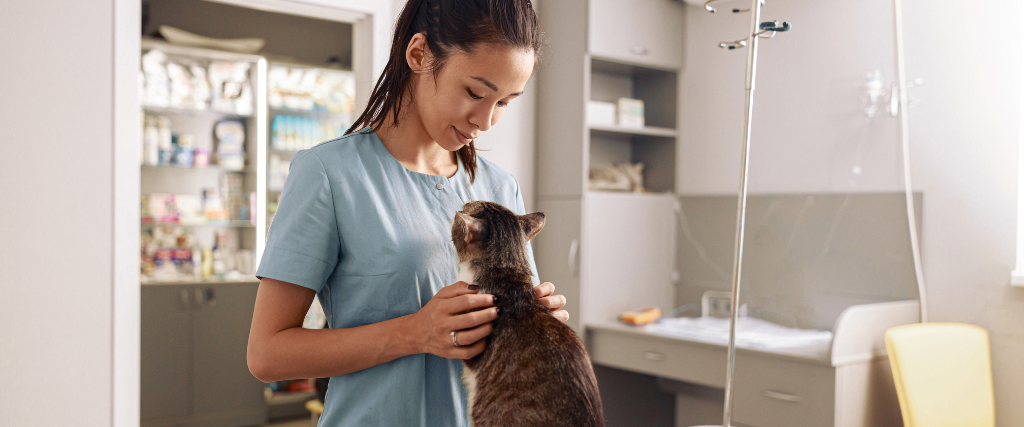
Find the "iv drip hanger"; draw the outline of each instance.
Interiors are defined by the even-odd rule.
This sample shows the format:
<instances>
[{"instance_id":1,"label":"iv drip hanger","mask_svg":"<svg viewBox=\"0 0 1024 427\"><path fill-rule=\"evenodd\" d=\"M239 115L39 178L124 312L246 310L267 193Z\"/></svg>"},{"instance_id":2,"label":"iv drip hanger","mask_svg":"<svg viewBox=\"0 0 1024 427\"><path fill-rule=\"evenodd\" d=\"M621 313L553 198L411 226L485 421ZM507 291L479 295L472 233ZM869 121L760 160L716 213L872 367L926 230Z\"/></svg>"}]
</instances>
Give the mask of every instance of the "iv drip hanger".
<instances>
[{"instance_id":1,"label":"iv drip hanger","mask_svg":"<svg viewBox=\"0 0 1024 427\"><path fill-rule=\"evenodd\" d=\"M760 22L761 10L765 0L751 0L750 9L732 9L733 13L750 12L751 18L748 36L740 40L719 43L719 47L731 50L744 47L749 47L746 65L746 101L738 203L731 301L731 310L727 356L727 372L723 418L723 427L731 427L734 379L736 322L739 312L739 297L744 236L748 182L747 178L751 140L753 104L753 94L755 83L758 40L762 38L773 38L777 33L789 31L792 27L789 22L768 21ZM710 5L718 0L708 0L703 4L706 11L713 13L717 10Z\"/></svg>"},{"instance_id":2,"label":"iv drip hanger","mask_svg":"<svg viewBox=\"0 0 1024 427\"><path fill-rule=\"evenodd\" d=\"M785 32L791 30L791 24L785 21L780 25L778 21L768 21L762 22L759 26L760 30L753 34L753 36L769 39L774 37L779 32ZM747 46L747 39L741 39L741 40L722 42L717 45L721 48L726 48L730 50ZM742 12L747 10L734 9L734 12ZM716 0L710 0L709 3L712 1L718 1Z\"/></svg>"}]
</instances>

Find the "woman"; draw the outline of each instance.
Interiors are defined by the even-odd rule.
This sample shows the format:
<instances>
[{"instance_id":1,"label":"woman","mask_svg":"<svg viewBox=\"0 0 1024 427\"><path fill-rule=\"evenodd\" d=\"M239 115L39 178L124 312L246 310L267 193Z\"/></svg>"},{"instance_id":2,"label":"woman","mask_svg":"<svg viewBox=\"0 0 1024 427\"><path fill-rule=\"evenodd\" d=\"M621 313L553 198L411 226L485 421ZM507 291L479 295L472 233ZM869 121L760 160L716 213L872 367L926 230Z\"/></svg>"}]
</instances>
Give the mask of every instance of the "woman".
<instances>
[{"instance_id":1,"label":"woman","mask_svg":"<svg viewBox=\"0 0 1024 427\"><path fill-rule=\"evenodd\" d=\"M516 179L476 154L473 139L496 123L510 102L521 94L535 66L541 36L529 0L409 0L397 23L388 65L372 93L368 106L345 137L296 153L257 275L261 278L248 345L248 363L253 375L264 381L331 376L321 426L468 426L465 389L460 381L462 362L482 352L497 312L492 295L478 294L474 286L455 281L459 266L450 235L451 221L467 200L487 200L502 204L522 215L525 209ZM307 331L300 326L315 294L319 297L332 329ZM555 286L545 283L535 288L539 298L563 321L568 319L562 295L552 295Z\"/></svg>"}]
</instances>

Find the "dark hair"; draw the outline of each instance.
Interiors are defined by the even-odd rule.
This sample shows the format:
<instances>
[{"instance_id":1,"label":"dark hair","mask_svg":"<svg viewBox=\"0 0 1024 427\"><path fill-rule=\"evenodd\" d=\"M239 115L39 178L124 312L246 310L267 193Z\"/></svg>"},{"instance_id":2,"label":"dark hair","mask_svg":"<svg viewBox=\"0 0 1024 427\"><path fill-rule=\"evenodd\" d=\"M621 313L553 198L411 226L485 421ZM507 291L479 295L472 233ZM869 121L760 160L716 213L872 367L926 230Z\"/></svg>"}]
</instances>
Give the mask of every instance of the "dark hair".
<instances>
[{"instance_id":1,"label":"dark hair","mask_svg":"<svg viewBox=\"0 0 1024 427\"><path fill-rule=\"evenodd\" d=\"M406 98L412 71L406 60L406 50L414 34L423 33L432 56L431 72L436 77L454 50L471 53L478 44L482 43L529 49L538 55L541 45L541 37L536 15L529 0L409 0L403 9L396 24L389 60L371 94L366 108L346 134L351 133L366 126L376 129L383 124L388 114L392 116L393 124L397 126L403 102ZM472 182L475 178L476 168L476 150L473 142L458 150L457 155L464 165Z\"/></svg>"}]
</instances>

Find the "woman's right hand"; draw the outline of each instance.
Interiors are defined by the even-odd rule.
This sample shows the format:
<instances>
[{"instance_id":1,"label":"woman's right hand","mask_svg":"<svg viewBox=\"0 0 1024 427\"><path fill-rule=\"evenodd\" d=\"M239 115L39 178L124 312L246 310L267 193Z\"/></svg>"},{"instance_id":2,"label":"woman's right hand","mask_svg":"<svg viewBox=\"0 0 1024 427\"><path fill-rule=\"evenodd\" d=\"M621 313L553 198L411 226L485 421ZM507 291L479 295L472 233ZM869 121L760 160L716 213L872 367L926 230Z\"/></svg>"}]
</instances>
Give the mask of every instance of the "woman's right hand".
<instances>
[{"instance_id":1,"label":"woman's right hand","mask_svg":"<svg viewBox=\"0 0 1024 427\"><path fill-rule=\"evenodd\" d=\"M498 317L498 308L494 306L494 295L478 294L478 288L461 281L440 289L413 317L414 338L424 353L428 353L450 359L469 359L481 353L485 347L485 338L493 331L490 322ZM452 341L451 331L457 331L458 347Z\"/></svg>"}]
</instances>

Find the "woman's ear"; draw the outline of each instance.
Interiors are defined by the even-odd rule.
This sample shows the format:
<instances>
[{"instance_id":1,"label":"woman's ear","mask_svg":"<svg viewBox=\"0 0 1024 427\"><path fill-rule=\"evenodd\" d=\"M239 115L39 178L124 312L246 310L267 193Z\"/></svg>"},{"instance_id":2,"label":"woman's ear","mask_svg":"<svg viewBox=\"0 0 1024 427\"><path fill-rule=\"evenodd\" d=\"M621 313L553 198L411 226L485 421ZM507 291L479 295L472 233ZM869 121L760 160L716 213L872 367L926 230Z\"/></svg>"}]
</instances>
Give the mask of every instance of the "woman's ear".
<instances>
[{"instance_id":1,"label":"woman's ear","mask_svg":"<svg viewBox=\"0 0 1024 427\"><path fill-rule=\"evenodd\" d=\"M416 73L428 70L430 65L431 57L430 51L426 41L426 37L424 33L415 33L411 39L407 47L406 54L406 60L411 70Z\"/></svg>"},{"instance_id":2,"label":"woman's ear","mask_svg":"<svg viewBox=\"0 0 1024 427\"><path fill-rule=\"evenodd\" d=\"M482 225L479 220L467 214L460 212L456 213L465 226L465 241L467 244L475 242L480 240Z\"/></svg>"},{"instance_id":3,"label":"woman's ear","mask_svg":"<svg viewBox=\"0 0 1024 427\"><path fill-rule=\"evenodd\" d=\"M543 229L545 222L545 214L539 212L529 214L520 216L521 221L528 241L534 237Z\"/></svg>"}]
</instances>

